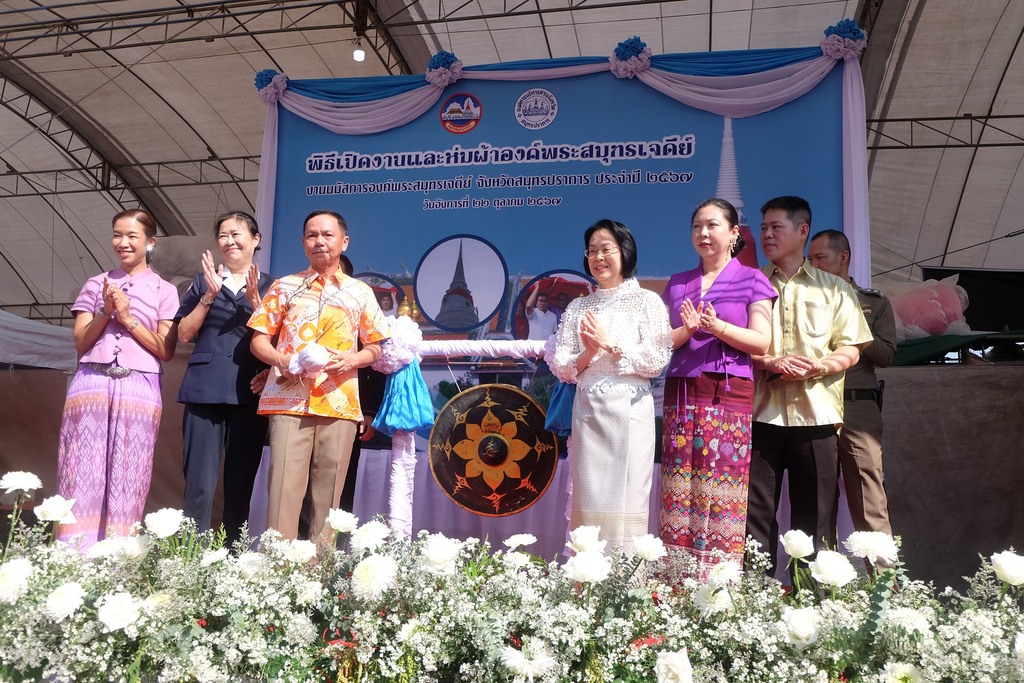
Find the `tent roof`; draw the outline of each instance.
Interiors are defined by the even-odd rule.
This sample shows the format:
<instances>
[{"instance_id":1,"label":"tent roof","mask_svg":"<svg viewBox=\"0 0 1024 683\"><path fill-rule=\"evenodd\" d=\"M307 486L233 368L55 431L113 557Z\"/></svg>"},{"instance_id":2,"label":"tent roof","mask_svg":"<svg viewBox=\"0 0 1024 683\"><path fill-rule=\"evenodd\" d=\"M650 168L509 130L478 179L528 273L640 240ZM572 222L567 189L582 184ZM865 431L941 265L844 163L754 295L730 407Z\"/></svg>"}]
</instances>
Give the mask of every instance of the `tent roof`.
<instances>
[{"instance_id":1,"label":"tent roof","mask_svg":"<svg viewBox=\"0 0 1024 683\"><path fill-rule=\"evenodd\" d=\"M1018 229L1024 196L1020 188L1024 127L1024 55L1019 47L1024 26L1024 3L1008 0L963 5L959 0L693 0L533 0L410 1L234 0L189 3L184 0L60 0L43 5L32 0L0 0L0 279L0 307L31 317L58 318L87 277L114 264L109 241L111 215L141 203L155 214L163 231L172 235L207 235L217 212L254 208L264 116L252 82L257 71L268 67L298 78L326 78L424 72L431 55L445 48L470 65L531 59L608 54L620 40L639 34L656 53L816 45L824 27L851 16L870 33L863 61L869 117L887 121L869 127L873 270L902 280L921 276L906 264L996 238ZM1024 238L1016 237L960 251L927 264L998 269L1019 268L1024 259ZM368 56L363 63L352 61L356 34ZM894 119L948 119L920 124Z\"/></svg>"}]
</instances>

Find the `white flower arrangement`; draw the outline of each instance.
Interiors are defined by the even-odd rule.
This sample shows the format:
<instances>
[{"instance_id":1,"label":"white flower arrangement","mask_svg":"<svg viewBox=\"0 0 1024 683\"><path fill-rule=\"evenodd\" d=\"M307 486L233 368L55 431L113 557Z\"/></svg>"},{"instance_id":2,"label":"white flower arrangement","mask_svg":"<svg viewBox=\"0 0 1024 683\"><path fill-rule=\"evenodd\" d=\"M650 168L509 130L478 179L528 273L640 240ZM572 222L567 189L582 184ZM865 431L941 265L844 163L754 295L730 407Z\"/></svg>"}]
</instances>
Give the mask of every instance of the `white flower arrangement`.
<instances>
[{"instance_id":1,"label":"white flower arrangement","mask_svg":"<svg viewBox=\"0 0 1024 683\"><path fill-rule=\"evenodd\" d=\"M14 529L1 551L0 582L0 680L100 681L267 681L371 683L784 683L883 683L1021 683L1024 679L1024 633L1019 558L1012 549L986 558L965 595L909 580L899 563L897 540L872 536L851 537L846 545L855 556L876 563L874 573L849 576L853 566L830 550L810 551L792 563L801 584L788 591L765 574L766 559L754 554L745 568L720 557L703 582L691 559L668 555L657 538L633 538L630 553L607 548L596 526L573 530L569 545L575 554L564 562L531 556L523 550L537 539L520 533L493 547L477 539L454 539L423 532L413 539L392 535L382 522L334 515L335 542L344 533L352 550L329 550L336 545L284 540L273 530L225 548L221 531L197 532L193 521L168 510L144 523L135 536L104 540L84 555L75 546L52 541L51 519L30 528L20 521L19 507L35 489L15 488ZM50 517L70 513L73 502L57 507Z\"/></svg>"}]
</instances>

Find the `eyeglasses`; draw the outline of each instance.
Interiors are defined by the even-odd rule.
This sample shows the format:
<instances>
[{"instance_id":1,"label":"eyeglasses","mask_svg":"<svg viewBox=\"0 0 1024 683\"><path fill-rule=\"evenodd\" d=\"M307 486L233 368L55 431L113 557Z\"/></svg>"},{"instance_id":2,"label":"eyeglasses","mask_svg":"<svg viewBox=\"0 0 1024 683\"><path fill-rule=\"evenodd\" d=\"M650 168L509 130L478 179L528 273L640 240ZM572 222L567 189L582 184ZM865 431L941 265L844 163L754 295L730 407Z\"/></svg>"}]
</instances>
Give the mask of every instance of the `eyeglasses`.
<instances>
[{"instance_id":1,"label":"eyeglasses","mask_svg":"<svg viewBox=\"0 0 1024 683\"><path fill-rule=\"evenodd\" d=\"M586 259L595 259L599 256L607 260L612 255L620 252L621 249L614 247L606 246L598 250L588 249L583 252Z\"/></svg>"}]
</instances>

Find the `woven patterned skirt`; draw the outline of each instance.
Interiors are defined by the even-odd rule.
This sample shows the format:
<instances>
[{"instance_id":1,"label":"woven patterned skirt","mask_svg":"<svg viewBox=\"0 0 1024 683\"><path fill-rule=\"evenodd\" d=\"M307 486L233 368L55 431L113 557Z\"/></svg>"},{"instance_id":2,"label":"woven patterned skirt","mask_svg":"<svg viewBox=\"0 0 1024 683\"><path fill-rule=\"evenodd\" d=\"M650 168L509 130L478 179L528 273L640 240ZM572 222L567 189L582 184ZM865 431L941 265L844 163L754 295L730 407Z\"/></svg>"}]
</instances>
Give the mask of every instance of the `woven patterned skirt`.
<instances>
[{"instance_id":1,"label":"woven patterned skirt","mask_svg":"<svg viewBox=\"0 0 1024 683\"><path fill-rule=\"evenodd\" d=\"M719 551L742 565L745 542L754 384L751 380L708 373L696 378L668 378L665 385L661 491L660 535L668 550L687 552L696 559L702 580L716 560L713 551Z\"/></svg>"},{"instance_id":2,"label":"woven patterned skirt","mask_svg":"<svg viewBox=\"0 0 1024 683\"><path fill-rule=\"evenodd\" d=\"M81 364L69 387L61 425L58 456L58 494L75 501L73 511L78 523L59 526L57 537L66 541L81 534L83 550L106 537L108 530L119 537L128 534L133 524L141 520L151 481L154 449L162 410L159 374L137 372L125 377L113 378Z\"/></svg>"}]
</instances>

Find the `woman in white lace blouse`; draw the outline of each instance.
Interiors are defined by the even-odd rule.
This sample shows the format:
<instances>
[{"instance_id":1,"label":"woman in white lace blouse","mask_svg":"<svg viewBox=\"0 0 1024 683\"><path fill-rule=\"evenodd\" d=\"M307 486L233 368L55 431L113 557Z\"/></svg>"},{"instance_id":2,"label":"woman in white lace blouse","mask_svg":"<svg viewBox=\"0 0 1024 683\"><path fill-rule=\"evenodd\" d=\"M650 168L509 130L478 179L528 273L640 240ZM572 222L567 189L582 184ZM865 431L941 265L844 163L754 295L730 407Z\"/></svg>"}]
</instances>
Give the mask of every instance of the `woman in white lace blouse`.
<instances>
[{"instance_id":1,"label":"woman in white lace blouse","mask_svg":"<svg viewBox=\"0 0 1024 683\"><path fill-rule=\"evenodd\" d=\"M598 282L598 289L588 296L573 300L562 316L552 368L561 379L577 383L572 422L573 456L571 461L573 493L570 528L586 525L601 527L600 537L630 552L632 537L648 533L649 498L652 482L655 441L655 415L650 379L660 375L669 361L672 348L667 310L657 294L641 288L634 276L637 262L636 243L628 227L604 218L585 231L584 270Z\"/></svg>"}]
</instances>

